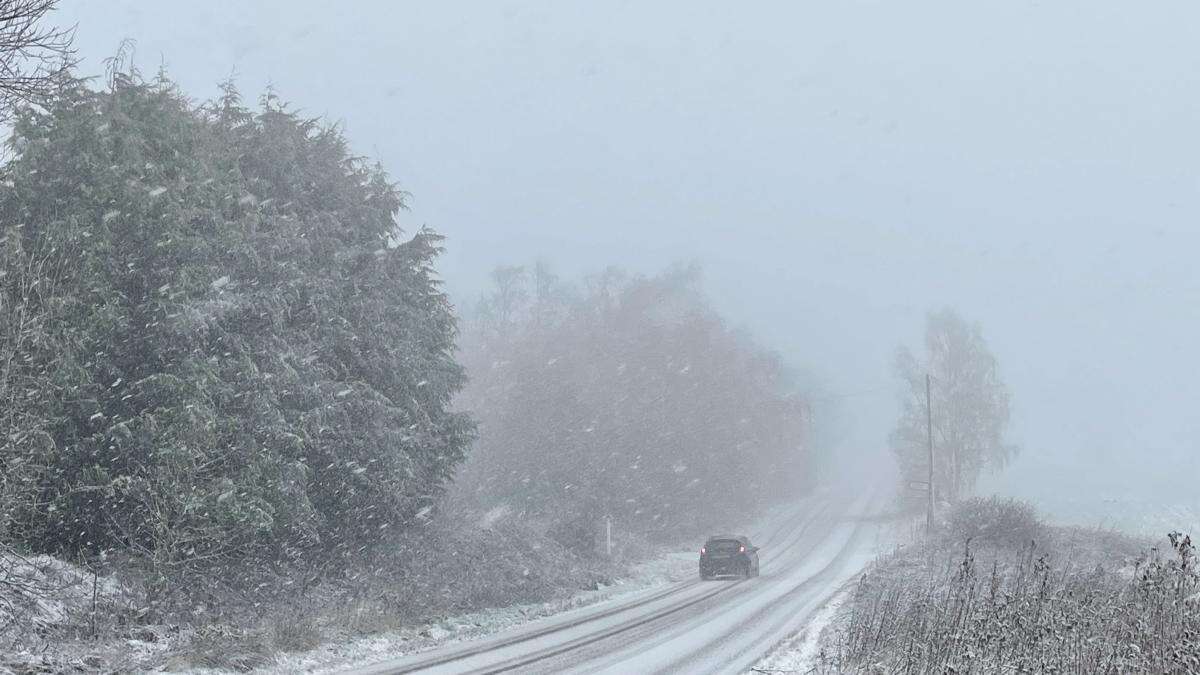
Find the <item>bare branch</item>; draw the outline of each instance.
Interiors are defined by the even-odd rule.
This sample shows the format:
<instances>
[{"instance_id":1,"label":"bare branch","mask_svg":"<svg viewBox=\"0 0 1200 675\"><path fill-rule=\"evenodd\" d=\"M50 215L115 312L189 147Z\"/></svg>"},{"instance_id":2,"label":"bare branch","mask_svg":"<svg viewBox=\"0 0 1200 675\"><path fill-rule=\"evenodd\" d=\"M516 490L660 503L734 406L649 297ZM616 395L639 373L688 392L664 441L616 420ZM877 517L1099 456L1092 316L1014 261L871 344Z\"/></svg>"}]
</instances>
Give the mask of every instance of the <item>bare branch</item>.
<instances>
[{"instance_id":1,"label":"bare branch","mask_svg":"<svg viewBox=\"0 0 1200 675\"><path fill-rule=\"evenodd\" d=\"M37 103L43 101L57 91L74 65L78 62L74 45L74 27L64 29L45 25L46 16L56 8L58 0L0 0L0 119L7 117L15 106L24 103Z\"/></svg>"}]
</instances>

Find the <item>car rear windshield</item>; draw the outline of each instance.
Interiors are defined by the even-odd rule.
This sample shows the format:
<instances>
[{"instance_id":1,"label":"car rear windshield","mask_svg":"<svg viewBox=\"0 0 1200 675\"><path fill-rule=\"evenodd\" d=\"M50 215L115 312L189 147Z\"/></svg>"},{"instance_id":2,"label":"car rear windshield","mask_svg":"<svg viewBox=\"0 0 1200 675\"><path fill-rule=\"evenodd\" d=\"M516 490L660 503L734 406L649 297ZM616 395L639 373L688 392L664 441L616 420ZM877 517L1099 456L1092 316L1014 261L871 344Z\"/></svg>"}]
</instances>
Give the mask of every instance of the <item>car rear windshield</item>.
<instances>
[{"instance_id":1,"label":"car rear windshield","mask_svg":"<svg viewBox=\"0 0 1200 675\"><path fill-rule=\"evenodd\" d=\"M715 552L734 552L738 551L742 544L739 540L723 539L721 540L712 540L707 545L708 549Z\"/></svg>"}]
</instances>

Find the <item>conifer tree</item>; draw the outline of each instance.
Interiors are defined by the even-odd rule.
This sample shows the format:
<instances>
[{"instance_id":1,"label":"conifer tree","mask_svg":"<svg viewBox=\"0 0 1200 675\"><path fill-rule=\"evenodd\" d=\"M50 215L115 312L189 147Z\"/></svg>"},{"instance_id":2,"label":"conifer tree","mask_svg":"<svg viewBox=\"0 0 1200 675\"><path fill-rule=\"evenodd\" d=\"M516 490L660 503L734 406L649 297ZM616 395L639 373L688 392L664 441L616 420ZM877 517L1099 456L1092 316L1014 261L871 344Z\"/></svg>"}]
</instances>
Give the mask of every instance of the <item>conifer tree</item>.
<instances>
[{"instance_id":1,"label":"conifer tree","mask_svg":"<svg viewBox=\"0 0 1200 675\"><path fill-rule=\"evenodd\" d=\"M307 555L350 556L404 526L431 504L462 458L473 431L468 417L449 411L449 401L465 380L453 356L456 322L433 268L442 238L426 229L404 238L394 221L406 198L379 168L351 155L341 130L295 114L270 93L251 111L227 83L219 100L199 107L188 102L163 75L150 83L118 72L104 92L75 81L45 108L20 111L10 140L15 157L0 171L0 237L5 243L0 268L25 272L0 276L0 299L31 317L26 331L0 330L0 353L8 357L0 378L10 430L0 438L3 474L0 534L35 549L65 554L111 549L135 551L168 568L250 558L289 559Z\"/></svg>"}]
</instances>

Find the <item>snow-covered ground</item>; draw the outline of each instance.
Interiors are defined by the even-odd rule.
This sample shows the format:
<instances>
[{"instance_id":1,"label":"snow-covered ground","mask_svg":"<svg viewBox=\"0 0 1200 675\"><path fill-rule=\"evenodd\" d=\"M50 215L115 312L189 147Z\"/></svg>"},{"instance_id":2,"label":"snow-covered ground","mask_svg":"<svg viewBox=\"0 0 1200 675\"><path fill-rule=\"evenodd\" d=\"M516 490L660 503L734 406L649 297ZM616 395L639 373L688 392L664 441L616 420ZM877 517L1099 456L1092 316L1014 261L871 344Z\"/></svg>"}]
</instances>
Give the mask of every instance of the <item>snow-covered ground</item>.
<instances>
[{"instance_id":1,"label":"snow-covered ground","mask_svg":"<svg viewBox=\"0 0 1200 675\"><path fill-rule=\"evenodd\" d=\"M281 661L275 671L321 671L353 666L353 672L374 674L413 669L433 673L458 673L498 669L527 673L743 672L774 646L795 635L813 621L832 593L850 580L894 538L879 533L891 526L878 514L880 492L859 486L854 491L820 494L768 517L749 533L764 550L762 577L744 580L699 581L695 576L695 551L669 556L648 567L649 583L632 583L642 590L605 597L591 606L554 613L573 604L543 608L550 616L535 620L527 613L515 616L503 610L476 615L464 631L457 620L420 644L401 633L343 648L341 656L315 660L312 654Z\"/></svg>"},{"instance_id":2,"label":"snow-covered ground","mask_svg":"<svg viewBox=\"0 0 1200 675\"><path fill-rule=\"evenodd\" d=\"M812 612L798 629L776 644L767 655L754 664L752 672L808 673L815 672L820 662L821 651L826 631L842 611L862 573L874 559L911 543L917 539L921 527L913 516L880 523L874 530L874 540L860 549L854 561L849 567L858 571L855 575L840 586L827 589L825 599L818 609Z\"/></svg>"},{"instance_id":3,"label":"snow-covered ground","mask_svg":"<svg viewBox=\"0 0 1200 675\"><path fill-rule=\"evenodd\" d=\"M487 636L543 618L609 601L617 601L695 575L695 555L690 551L673 551L634 566L630 574L596 590L583 591L559 600L492 609L456 616L432 625L414 627L326 645L311 651L281 655L273 665L257 672L282 675L301 672L316 673L338 672L358 664L375 662Z\"/></svg>"},{"instance_id":4,"label":"snow-covered ground","mask_svg":"<svg viewBox=\"0 0 1200 675\"><path fill-rule=\"evenodd\" d=\"M344 636L310 651L283 653L258 673L338 672L435 650L446 650L534 630L541 626L556 626L583 618L582 635L606 625L608 630L694 597L698 605L667 620L651 622L678 632L674 625L696 625L669 641L654 637L661 629L627 635L630 653L644 651L662 664L686 657L692 665L708 663L710 657L720 670L751 665L730 657L724 645L733 644L733 652L742 652L741 644L759 655L778 644L758 666L787 669L813 661L822 627L836 614L840 595L834 595L879 553L891 550L907 536L907 526L872 518L864 500L825 493L768 512L758 522L740 529L764 546L764 574L727 594L727 602L714 604L703 597L722 584L696 584L696 550L673 550L631 567L629 574L609 584L552 601L491 609L454 616L431 624L403 628L365 637L347 629ZM156 638L147 641L127 640L123 648L140 653L139 663L145 664L153 654L165 654L172 640ZM627 645L620 638L611 645L581 651L581 663L598 662L596 654L620 653ZM195 669L195 664L158 657L164 670ZM99 579L99 596L112 595L111 583ZM630 664L628 657L613 658L610 667L620 669ZM83 586L81 573L72 573L71 586ZM614 614L601 623L592 620L602 613ZM555 671L562 662L550 661L548 672ZM660 602L653 599L670 589L671 593ZM621 608L636 604L641 607L627 612Z\"/></svg>"},{"instance_id":5,"label":"snow-covered ground","mask_svg":"<svg viewBox=\"0 0 1200 675\"><path fill-rule=\"evenodd\" d=\"M517 629L542 619L565 617L598 605L614 605L652 595L657 589L696 578L696 549L666 551L654 558L632 566L629 574L595 590L581 591L565 598L548 602L490 609L452 617L431 625L417 626L366 637L348 638L344 641L330 643L310 651L280 655L272 665L257 671L268 674L298 673L330 673L467 642ZM812 499L806 499L797 504L781 505L769 510L754 522L738 527L760 542L770 533L785 527Z\"/></svg>"},{"instance_id":6,"label":"snow-covered ground","mask_svg":"<svg viewBox=\"0 0 1200 675\"><path fill-rule=\"evenodd\" d=\"M106 619L112 609L129 605L132 593L114 577L95 574L89 569L44 555L24 555L0 545L0 673L21 672L56 672L67 669L87 671L107 662L101 655L107 649L90 643L86 638L96 630L107 630ZM44 636L64 632L83 635L81 643L48 654ZM131 637L115 648L135 652L148 642ZM128 631L132 635L150 638L151 628Z\"/></svg>"},{"instance_id":7,"label":"snow-covered ground","mask_svg":"<svg viewBox=\"0 0 1200 675\"><path fill-rule=\"evenodd\" d=\"M753 666L753 672L807 673L816 671L820 662L820 652L824 633L842 609L853 589L853 581L839 588L812 616L801 629L780 643L765 657Z\"/></svg>"}]
</instances>

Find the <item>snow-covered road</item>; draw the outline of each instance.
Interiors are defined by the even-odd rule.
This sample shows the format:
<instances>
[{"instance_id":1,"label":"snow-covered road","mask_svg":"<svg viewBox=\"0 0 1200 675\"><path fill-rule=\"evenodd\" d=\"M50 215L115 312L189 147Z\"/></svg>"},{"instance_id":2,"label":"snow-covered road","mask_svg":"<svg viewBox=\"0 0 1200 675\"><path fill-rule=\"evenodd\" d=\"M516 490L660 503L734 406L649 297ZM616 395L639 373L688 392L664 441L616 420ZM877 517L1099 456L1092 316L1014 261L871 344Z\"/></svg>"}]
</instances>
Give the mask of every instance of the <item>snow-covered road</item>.
<instances>
[{"instance_id":1,"label":"snow-covered road","mask_svg":"<svg viewBox=\"0 0 1200 675\"><path fill-rule=\"evenodd\" d=\"M748 579L678 582L538 621L476 641L461 643L347 671L361 675L398 673L743 673L776 645L802 628L824 601L877 554L881 527L876 517L881 491L860 491L856 494L830 493L811 498L753 533L763 549L761 577Z\"/></svg>"}]
</instances>

